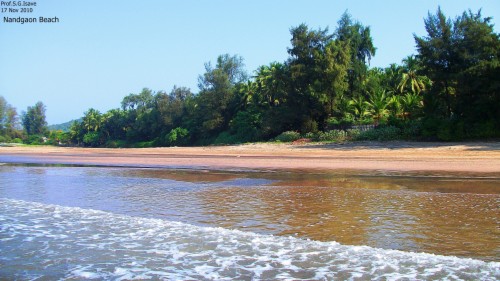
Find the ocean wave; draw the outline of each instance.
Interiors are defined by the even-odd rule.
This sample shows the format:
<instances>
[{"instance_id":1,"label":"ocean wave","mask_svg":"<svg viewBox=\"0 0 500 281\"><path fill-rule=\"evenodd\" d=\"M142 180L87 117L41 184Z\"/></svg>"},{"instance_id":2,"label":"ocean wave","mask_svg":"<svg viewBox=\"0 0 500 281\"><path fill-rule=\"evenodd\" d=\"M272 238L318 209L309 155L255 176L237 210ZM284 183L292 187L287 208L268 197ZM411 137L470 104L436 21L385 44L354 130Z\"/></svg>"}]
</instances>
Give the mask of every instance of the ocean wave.
<instances>
[{"instance_id":1,"label":"ocean wave","mask_svg":"<svg viewBox=\"0 0 500 281\"><path fill-rule=\"evenodd\" d=\"M491 280L500 279L500 263L429 254L380 249L364 246L352 246L331 242L322 242L291 237L274 236L221 228L194 226L186 223L121 215L96 210L45 204L11 199L0 198L0 278L27 279L42 277L73 280L84 279L104 279L125 280L150 278L176 280L186 279L203 280L354 280L439 280L443 279L460 280Z\"/></svg>"}]
</instances>

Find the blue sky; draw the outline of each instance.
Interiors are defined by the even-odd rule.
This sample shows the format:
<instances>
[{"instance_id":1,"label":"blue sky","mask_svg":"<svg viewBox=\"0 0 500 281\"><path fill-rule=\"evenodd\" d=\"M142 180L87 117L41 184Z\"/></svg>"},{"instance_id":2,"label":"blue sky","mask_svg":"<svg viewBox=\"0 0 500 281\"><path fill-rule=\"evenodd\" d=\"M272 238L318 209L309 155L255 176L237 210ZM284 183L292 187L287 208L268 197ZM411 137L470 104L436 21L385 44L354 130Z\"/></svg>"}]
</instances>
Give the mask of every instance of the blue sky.
<instances>
[{"instance_id":1,"label":"blue sky","mask_svg":"<svg viewBox=\"0 0 500 281\"><path fill-rule=\"evenodd\" d=\"M370 66L385 67L392 63L399 63L405 56L415 53L415 45L412 34L426 35L423 21L429 11L434 13L439 5L447 16L455 17L470 8L474 11L482 8L484 16L491 16L497 33L500 25L500 0L454 0L432 1L428 0L410 1L382 0L376 1L360 0L300 1L256 0L248 1L212 0L208 1L180 0L154 0L136 1L114 0L39 0L31 16L58 17L61 22L50 24L32 23L28 24L4 23L3 16L17 17L22 14L1 14L0 29L0 94L20 112L40 100L47 106L47 120L49 124L57 124L81 117L86 110L92 107L102 112L119 107L123 97L131 93L139 93L143 87L169 92L174 85L190 87L193 92L197 92L197 77L204 72L204 62L215 61L218 55L227 53L240 55L244 58L247 70L250 74L259 66L275 61L284 61L288 57L287 49L290 45L290 28L303 23L314 29L327 27L334 31L343 12L347 10L353 18L370 27L377 51Z\"/></svg>"}]
</instances>

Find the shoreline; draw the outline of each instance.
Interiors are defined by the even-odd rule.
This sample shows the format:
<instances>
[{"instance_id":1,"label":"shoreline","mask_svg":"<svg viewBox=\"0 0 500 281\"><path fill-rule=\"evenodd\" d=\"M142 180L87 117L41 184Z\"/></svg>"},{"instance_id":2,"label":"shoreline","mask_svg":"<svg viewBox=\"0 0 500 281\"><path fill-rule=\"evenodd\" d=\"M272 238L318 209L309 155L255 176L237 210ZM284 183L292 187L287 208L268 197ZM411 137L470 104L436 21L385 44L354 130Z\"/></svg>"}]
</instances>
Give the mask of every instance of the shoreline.
<instances>
[{"instance_id":1,"label":"shoreline","mask_svg":"<svg viewBox=\"0 0 500 281\"><path fill-rule=\"evenodd\" d=\"M341 144L310 143L306 144L259 143L225 146L191 147L129 148L95 148L36 146L0 146L0 162L26 164L55 164L142 167L212 169L242 169L257 170L261 169L278 170L344 170L367 171L408 172L446 172L461 173L500 174L500 142L437 143L419 142L354 142Z\"/></svg>"}]
</instances>

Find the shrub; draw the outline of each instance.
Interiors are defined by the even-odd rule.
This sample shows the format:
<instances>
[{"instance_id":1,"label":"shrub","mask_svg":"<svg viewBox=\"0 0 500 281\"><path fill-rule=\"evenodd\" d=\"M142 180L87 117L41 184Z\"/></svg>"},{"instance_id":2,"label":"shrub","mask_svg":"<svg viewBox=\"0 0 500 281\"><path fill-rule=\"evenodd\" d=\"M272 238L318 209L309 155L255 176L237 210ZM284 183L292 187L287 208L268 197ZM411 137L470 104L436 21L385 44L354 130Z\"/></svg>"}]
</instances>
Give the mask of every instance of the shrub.
<instances>
[{"instance_id":1,"label":"shrub","mask_svg":"<svg viewBox=\"0 0 500 281\"><path fill-rule=\"evenodd\" d=\"M318 141L319 139L319 134L322 132L318 132L312 133L314 132L308 132L310 133L306 133L304 137L308 139L310 139L314 141Z\"/></svg>"},{"instance_id":2,"label":"shrub","mask_svg":"<svg viewBox=\"0 0 500 281\"><path fill-rule=\"evenodd\" d=\"M239 143L238 139L235 135L231 135L230 133L225 131L225 132L220 133L214 141L214 144L232 144Z\"/></svg>"},{"instance_id":3,"label":"shrub","mask_svg":"<svg viewBox=\"0 0 500 281\"><path fill-rule=\"evenodd\" d=\"M297 140L301 138L301 136L298 132L294 131L287 131L282 133L275 138L276 141L281 142L292 142Z\"/></svg>"},{"instance_id":4,"label":"shrub","mask_svg":"<svg viewBox=\"0 0 500 281\"><path fill-rule=\"evenodd\" d=\"M328 118L326 122L327 123L327 127L330 128L344 129L349 127L355 124L355 121L352 115L347 115L340 119L333 117Z\"/></svg>"},{"instance_id":5,"label":"shrub","mask_svg":"<svg viewBox=\"0 0 500 281\"><path fill-rule=\"evenodd\" d=\"M484 138L499 137L500 135L500 131L496 130L494 121L485 121L487 122L473 124L471 131L471 137L476 138Z\"/></svg>"},{"instance_id":6,"label":"shrub","mask_svg":"<svg viewBox=\"0 0 500 281\"><path fill-rule=\"evenodd\" d=\"M403 139L408 140L414 140L419 139L422 133L422 123L419 121L414 120L416 121L411 121L404 124L403 124L401 128L402 130L401 134Z\"/></svg>"},{"instance_id":7,"label":"shrub","mask_svg":"<svg viewBox=\"0 0 500 281\"><path fill-rule=\"evenodd\" d=\"M44 144L43 137L42 135L30 135L26 140L25 138L24 143L28 144L37 145Z\"/></svg>"},{"instance_id":8,"label":"shrub","mask_svg":"<svg viewBox=\"0 0 500 281\"><path fill-rule=\"evenodd\" d=\"M109 148L124 148L129 146L127 142L128 141L122 140L110 140L106 142L105 146Z\"/></svg>"},{"instance_id":9,"label":"shrub","mask_svg":"<svg viewBox=\"0 0 500 281\"><path fill-rule=\"evenodd\" d=\"M352 140L356 139L359 135L360 134L360 130L356 129L348 129L347 131L346 129L347 138L348 140Z\"/></svg>"},{"instance_id":10,"label":"shrub","mask_svg":"<svg viewBox=\"0 0 500 281\"><path fill-rule=\"evenodd\" d=\"M319 141L344 141L347 139L347 135L346 131L342 130L332 130L328 131L319 133Z\"/></svg>"},{"instance_id":11,"label":"shrub","mask_svg":"<svg viewBox=\"0 0 500 281\"><path fill-rule=\"evenodd\" d=\"M389 126L385 127L373 129L359 133L359 134L356 139L358 140L379 141L385 141L396 140L401 139L401 131L399 128L392 126Z\"/></svg>"},{"instance_id":12,"label":"shrub","mask_svg":"<svg viewBox=\"0 0 500 281\"><path fill-rule=\"evenodd\" d=\"M153 141L141 141L143 142L138 142L133 145L134 148L146 148L153 147L155 146L155 142Z\"/></svg>"}]
</instances>

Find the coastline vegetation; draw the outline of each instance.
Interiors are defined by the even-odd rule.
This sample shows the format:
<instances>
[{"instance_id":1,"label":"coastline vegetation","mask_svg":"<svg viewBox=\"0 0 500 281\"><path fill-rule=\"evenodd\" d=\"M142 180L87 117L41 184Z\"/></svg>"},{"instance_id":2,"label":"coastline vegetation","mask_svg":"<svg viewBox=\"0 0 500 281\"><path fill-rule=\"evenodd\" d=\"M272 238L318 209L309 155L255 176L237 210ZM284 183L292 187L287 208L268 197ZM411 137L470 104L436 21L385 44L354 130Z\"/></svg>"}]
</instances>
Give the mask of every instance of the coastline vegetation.
<instances>
[{"instance_id":1,"label":"coastline vegetation","mask_svg":"<svg viewBox=\"0 0 500 281\"><path fill-rule=\"evenodd\" d=\"M335 30L309 28L305 23L290 29L291 45L287 50L289 57L285 62L274 62L261 66L250 76L245 70L241 56L225 54L218 57L214 65L209 62L205 64L205 71L198 79L199 92L195 94L188 88L174 86L170 92L152 90L145 87L140 93L124 96L120 107L104 113L92 108L87 110L82 118L72 123L68 131L48 130L45 118L45 107L41 101L18 116L16 110L0 95L0 142L46 143L95 147L136 147L229 144L271 140L285 142L307 139L312 141L391 140L434 140L445 141L500 138L500 35L495 33L490 19L470 10L453 19L445 16L439 7L435 14L429 13L424 22L427 34L423 36L414 34L417 54L408 56L399 64L392 64L385 68L369 68L370 59L377 53L368 27L353 19L347 12L342 15ZM23 130L19 125L20 118Z\"/></svg>"}]
</instances>

